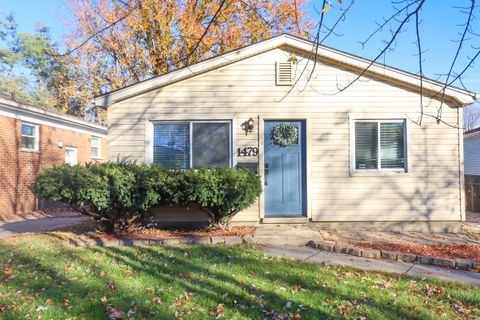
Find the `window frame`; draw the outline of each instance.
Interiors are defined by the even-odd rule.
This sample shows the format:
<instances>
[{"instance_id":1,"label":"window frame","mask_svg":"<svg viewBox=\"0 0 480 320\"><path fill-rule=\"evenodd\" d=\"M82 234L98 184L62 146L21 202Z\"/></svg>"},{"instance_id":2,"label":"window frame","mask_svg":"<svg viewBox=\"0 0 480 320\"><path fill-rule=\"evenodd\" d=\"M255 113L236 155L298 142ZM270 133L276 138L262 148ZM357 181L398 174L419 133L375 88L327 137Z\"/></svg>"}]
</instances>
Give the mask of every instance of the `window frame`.
<instances>
[{"instance_id":1,"label":"window frame","mask_svg":"<svg viewBox=\"0 0 480 320\"><path fill-rule=\"evenodd\" d=\"M21 122L20 131L20 135L21 133L20 140L20 149L21 151L32 152L39 152L39 147L40 133L39 126L40 125L32 123L23 121ZM32 137L34 138L34 146L33 148L29 148L23 147L23 143L22 141L24 136L23 131L23 125L25 125L30 126L34 128L34 134L36 134ZM26 136L25 134L25 137L29 137L31 138L32 136Z\"/></svg>"},{"instance_id":2,"label":"window frame","mask_svg":"<svg viewBox=\"0 0 480 320\"><path fill-rule=\"evenodd\" d=\"M94 159L102 159L102 142L100 137L91 135L90 138L90 146L91 158ZM95 138L98 142L98 154L97 156L93 155L92 150L92 142Z\"/></svg>"},{"instance_id":3,"label":"window frame","mask_svg":"<svg viewBox=\"0 0 480 320\"><path fill-rule=\"evenodd\" d=\"M373 118L355 118L350 120L350 174L353 175L363 174L367 175L374 174L372 175L381 174L400 174L407 173L409 165L408 158L408 128L406 119L398 118L381 118L377 119ZM402 123L404 128L404 155L405 163L403 168L381 168L381 135L380 124L382 123ZM377 160L377 169L356 169L356 145L355 124L358 122L368 122L377 123L377 143L378 147Z\"/></svg>"},{"instance_id":4,"label":"window frame","mask_svg":"<svg viewBox=\"0 0 480 320\"><path fill-rule=\"evenodd\" d=\"M193 166L193 123L225 123L229 125L229 131L228 129L229 137L229 151L228 149L229 156L228 167L234 167L234 159L233 152L234 148L233 143L233 136L234 136L232 120L191 120L187 119L185 120L176 120L168 121L158 120L150 121L151 125L151 130L150 137L151 141L150 154L150 158L148 162L154 164L154 154L153 156L155 145L154 128L155 124L167 124L184 123L188 123L189 129L189 167L186 169L196 169Z\"/></svg>"}]
</instances>

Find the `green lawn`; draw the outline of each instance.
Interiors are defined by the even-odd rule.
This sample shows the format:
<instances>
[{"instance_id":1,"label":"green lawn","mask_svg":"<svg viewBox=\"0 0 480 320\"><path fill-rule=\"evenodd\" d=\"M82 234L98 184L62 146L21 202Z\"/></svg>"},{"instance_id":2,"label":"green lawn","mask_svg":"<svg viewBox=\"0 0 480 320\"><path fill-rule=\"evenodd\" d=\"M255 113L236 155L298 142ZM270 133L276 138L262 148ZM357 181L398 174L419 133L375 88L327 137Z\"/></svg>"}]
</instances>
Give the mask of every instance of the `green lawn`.
<instances>
[{"instance_id":1,"label":"green lawn","mask_svg":"<svg viewBox=\"0 0 480 320\"><path fill-rule=\"evenodd\" d=\"M129 312L130 319L336 319L344 318L353 319L480 319L480 290L455 284L415 278L364 272L346 268L319 266L282 259L264 257L259 249L248 247L206 247L202 246L121 248L76 248L67 246L54 233L28 237L14 241L0 241L0 319L108 319L108 314Z\"/></svg>"}]
</instances>

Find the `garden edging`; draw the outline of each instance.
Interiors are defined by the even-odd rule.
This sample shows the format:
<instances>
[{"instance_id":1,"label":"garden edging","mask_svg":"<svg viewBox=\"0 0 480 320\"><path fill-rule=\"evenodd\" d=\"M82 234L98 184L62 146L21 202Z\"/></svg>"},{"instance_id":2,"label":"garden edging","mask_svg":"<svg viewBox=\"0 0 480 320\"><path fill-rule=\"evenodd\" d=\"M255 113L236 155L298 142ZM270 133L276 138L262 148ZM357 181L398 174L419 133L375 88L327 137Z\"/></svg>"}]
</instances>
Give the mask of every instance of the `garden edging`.
<instances>
[{"instance_id":1,"label":"garden edging","mask_svg":"<svg viewBox=\"0 0 480 320\"><path fill-rule=\"evenodd\" d=\"M480 268L480 263L464 259L451 259L429 256L423 256L409 253L372 249L366 249L351 247L346 247L335 244L318 242L311 240L306 245L310 247L324 251L327 251L345 254L372 259L382 259L387 260L421 264L452 268L471 269Z\"/></svg>"},{"instance_id":2,"label":"garden edging","mask_svg":"<svg viewBox=\"0 0 480 320\"><path fill-rule=\"evenodd\" d=\"M249 235L243 236L218 236L196 237L186 237L164 238L130 238L126 237L118 238L111 238L94 236L70 237L67 240L69 244L80 247L89 246L114 247L119 246L136 246L159 245L164 245L197 244L218 244L233 245L245 243L252 243L253 236Z\"/></svg>"}]
</instances>

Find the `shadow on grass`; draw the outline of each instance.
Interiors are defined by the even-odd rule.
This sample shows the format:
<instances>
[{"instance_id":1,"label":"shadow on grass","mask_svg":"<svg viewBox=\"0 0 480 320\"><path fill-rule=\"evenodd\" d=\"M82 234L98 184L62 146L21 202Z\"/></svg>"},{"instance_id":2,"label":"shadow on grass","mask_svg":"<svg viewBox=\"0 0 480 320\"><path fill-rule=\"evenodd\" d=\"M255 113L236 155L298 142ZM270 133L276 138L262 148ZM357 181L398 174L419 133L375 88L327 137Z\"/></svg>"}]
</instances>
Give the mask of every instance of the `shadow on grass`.
<instances>
[{"instance_id":1,"label":"shadow on grass","mask_svg":"<svg viewBox=\"0 0 480 320\"><path fill-rule=\"evenodd\" d=\"M241 247L210 247L198 245L182 247L124 247L104 248L100 247L78 248L67 247L49 239L51 246L39 244L28 247L0 243L1 256L11 261L3 264L21 268L11 280L5 273L0 291L10 304L26 299L30 301L27 307L21 307L19 311L9 308L4 315L4 319L16 319L40 312L46 319L62 319L73 317L92 319L106 319L106 305L128 311L134 301L139 307L133 319L172 319L176 318L191 319L215 318L218 314L218 306L222 304L227 319L255 319L264 318L281 319L280 315L293 319L297 311L303 319L325 319L342 316L342 310L347 310L352 317L367 313L369 317L395 319L414 318L433 319L431 314L403 303L393 304L389 297L370 297L364 293L369 290L366 283L342 283L338 276L342 269L326 268L264 258L256 251ZM161 303L155 304L150 303L154 296L161 297ZM355 304L362 305L369 310L354 309ZM48 306L44 311L35 311L39 306ZM110 288L109 283L115 283L115 289ZM290 290L298 290L291 296ZM52 235L43 235L48 239ZM302 303L306 309L301 308Z\"/></svg>"}]
</instances>

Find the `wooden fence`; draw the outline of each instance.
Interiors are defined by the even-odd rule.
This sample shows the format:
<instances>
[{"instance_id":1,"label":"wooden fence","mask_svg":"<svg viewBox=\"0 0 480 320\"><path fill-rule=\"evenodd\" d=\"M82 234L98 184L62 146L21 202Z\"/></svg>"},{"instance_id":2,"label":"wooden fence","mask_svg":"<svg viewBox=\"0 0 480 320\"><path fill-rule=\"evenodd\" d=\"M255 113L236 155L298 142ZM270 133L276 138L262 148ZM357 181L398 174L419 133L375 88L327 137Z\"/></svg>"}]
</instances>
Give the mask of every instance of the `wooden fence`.
<instances>
[{"instance_id":1,"label":"wooden fence","mask_svg":"<svg viewBox=\"0 0 480 320\"><path fill-rule=\"evenodd\" d=\"M480 212L480 176L469 175L465 175L465 181L466 203L466 207L467 211L472 212Z\"/></svg>"}]
</instances>

